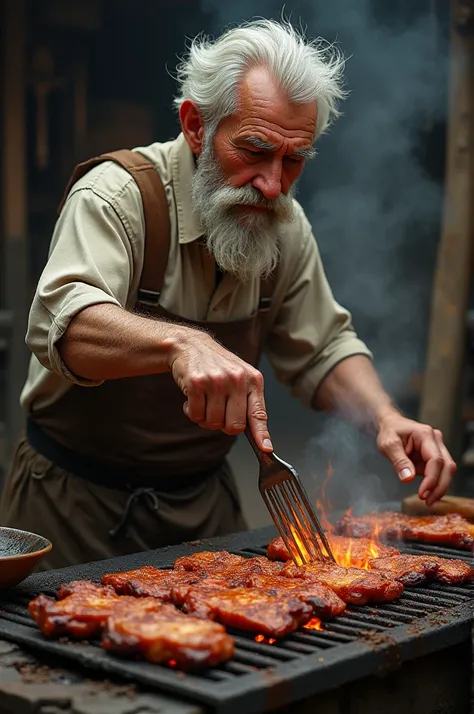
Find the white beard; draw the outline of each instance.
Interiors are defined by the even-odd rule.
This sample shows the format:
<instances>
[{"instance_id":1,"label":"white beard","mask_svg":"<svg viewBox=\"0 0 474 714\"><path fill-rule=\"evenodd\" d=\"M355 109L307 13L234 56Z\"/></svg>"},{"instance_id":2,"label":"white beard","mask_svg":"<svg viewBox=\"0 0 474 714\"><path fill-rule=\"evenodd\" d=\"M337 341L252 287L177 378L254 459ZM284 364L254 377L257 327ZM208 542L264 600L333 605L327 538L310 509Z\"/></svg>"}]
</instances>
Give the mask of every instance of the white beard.
<instances>
[{"instance_id":1,"label":"white beard","mask_svg":"<svg viewBox=\"0 0 474 714\"><path fill-rule=\"evenodd\" d=\"M213 137L208 137L203 146L192 181L192 196L194 209L206 234L207 247L222 270L233 275L243 282L259 277L267 277L277 265L280 252L279 226L295 219L295 209L292 199L294 188L286 195L281 194L277 199L268 200L256 189L249 184L241 187L230 186L223 175L212 147ZM250 211L241 213L235 210L237 206L245 205L265 207L268 211Z\"/></svg>"}]
</instances>

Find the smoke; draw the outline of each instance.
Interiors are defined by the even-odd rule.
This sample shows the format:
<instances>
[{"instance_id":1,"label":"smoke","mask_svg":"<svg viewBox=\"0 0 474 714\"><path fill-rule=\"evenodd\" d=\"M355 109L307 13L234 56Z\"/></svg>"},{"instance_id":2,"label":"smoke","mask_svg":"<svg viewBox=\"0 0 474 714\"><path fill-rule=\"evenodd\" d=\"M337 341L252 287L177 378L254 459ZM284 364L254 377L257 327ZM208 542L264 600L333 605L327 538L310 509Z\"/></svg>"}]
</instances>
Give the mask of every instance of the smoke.
<instances>
[{"instance_id":1,"label":"smoke","mask_svg":"<svg viewBox=\"0 0 474 714\"><path fill-rule=\"evenodd\" d=\"M431 284L439 225L441 194L440 178L432 176L421 151L426 132L444 122L446 111L447 45L443 25L434 12L442 8L433 0L394 3L365 0L332 0L328 2L292 2L284 7L285 16L306 28L307 34L337 42L347 58L346 75L350 97L342 107L344 115L319 143L317 160L307 167L301 182L300 198L311 221L336 298L352 312L357 331L375 354L376 366L389 392L398 400L410 391L409 377L423 366ZM324 473L312 466L332 459L335 473L329 489L349 505L369 496L376 503L393 495L397 477L380 479L381 460L376 459L374 441L333 419L326 419L307 447L306 472L320 484ZM257 16L281 18L282 4L269 0L232 3L219 0L202 0L203 11L211 13L211 31L217 34L228 24Z\"/></svg>"}]
</instances>

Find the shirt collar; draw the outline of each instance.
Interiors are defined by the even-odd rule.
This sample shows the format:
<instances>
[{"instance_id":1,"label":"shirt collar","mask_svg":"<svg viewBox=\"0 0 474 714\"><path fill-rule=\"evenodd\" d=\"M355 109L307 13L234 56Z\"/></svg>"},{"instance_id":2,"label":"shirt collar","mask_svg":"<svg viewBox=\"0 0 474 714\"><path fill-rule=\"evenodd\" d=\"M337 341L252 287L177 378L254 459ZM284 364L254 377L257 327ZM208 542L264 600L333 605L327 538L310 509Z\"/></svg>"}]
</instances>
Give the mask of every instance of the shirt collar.
<instances>
[{"instance_id":1,"label":"shirt collar","mask_svg":"<svg viewBox=\"0 0 474 714\"><path fill-rule=\"evenodd\" d=\"M195 163L193 154L187 143L183 133L180 133L174 143L171 160L173 184L176 203L179 243L183 244L191 242L203 236L204 231L198 217L193 210L191 181L195 170Z\"/></svg>"}]
</instances>

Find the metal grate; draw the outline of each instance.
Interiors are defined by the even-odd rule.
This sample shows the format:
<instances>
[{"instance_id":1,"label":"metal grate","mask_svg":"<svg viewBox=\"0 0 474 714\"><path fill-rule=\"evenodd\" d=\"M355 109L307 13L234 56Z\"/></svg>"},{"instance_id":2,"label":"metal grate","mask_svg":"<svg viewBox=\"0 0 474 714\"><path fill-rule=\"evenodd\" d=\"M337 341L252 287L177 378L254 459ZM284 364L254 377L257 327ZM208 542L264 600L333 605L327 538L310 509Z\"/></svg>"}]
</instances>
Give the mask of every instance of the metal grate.
<instances>
[{"instance_id":1,"label":"metal grate","mask_svg":"<svg viewBox=\"0 0 474 714\"><path fill-rule=\"evenodd\" d=\"M372 606L350 607L339 617L325 624L323 631L302 630L272 645L256 641L252 635L233 631L236 644L235 657L229 662L212 670L189 674L146 663L119 660L103 651L96 643L64 643L46 640L37 630L26 612L27 602L39 591L53 594L62 582L80 578L99 580L105 571L129 569L147 564L169 567L179 555L205 549L226 550L248 557L265 554L264 546L274 535L273 529L265 528L257 531L185 546L180 546L31 576L25 583L0 601L0 637L74 661L78 664L148 685L207 706L217 714L252 714L288 704L369 675L391 670L403 661L426 655L462 641L470 635L474 583L458 586L435 584L406 590L397 602ZM405 552L471 560L470 553L412 543L403 548Z\"/></svg>"}]
</instances>

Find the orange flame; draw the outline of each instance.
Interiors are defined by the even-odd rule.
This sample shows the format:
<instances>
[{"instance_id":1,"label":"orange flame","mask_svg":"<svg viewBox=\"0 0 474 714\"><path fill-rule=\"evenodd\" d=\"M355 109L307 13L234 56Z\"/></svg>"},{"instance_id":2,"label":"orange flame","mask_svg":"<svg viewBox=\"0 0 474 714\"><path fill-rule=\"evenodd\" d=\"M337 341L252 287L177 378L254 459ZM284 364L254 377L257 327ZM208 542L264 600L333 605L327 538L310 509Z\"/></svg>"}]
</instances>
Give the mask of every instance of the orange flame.
<instances>
[{"instance_id":1,"label":"orange flame","mask_svg":"<svg viewBox=\"0 0 474 714\"><path fill-rule=\"evenodd\" d=\"M312 557L305 546L294 526L290 522L289 526L294 540L297 545L297 548L290 540L290 546L294 556L294 560L297 565L301 565L305 562L309 561ZM303 558L301 557L300 553L302 554Z\"/></svg>"},{"instance_id":2,"label":"orange flame","mask_svg":"<svg viewBox=\"0 0 474 714\"><path fill-rule=\"evenodd\" d=\"M327 486L333 474L333 468L329 461L325 478L321 486L321 499L316 501L319 519L328 536L329 543L336 563L345 568L353 567L370 570L370 559L380 557L381 553L381 544L377 541L382 526L377 524L370 539L347 538L340 540L334 533L334 528L327 516L327 512L331 510L331 504L327 494ZM294 561L299 565L314 558L305 546L294 525L290 524L290 528L295 543L290 542L290 547L294 557ZM298 521L297 525L300 532L305 533L306 529ZM346 515L351 516L352 509L347 509ZM309 537L306 542L311 542Z\"/></svg>"},{"instance_id":3,"label":"orange flame","mask_svg":"<svg viewBox=\"0 0 474 714\"><path fill-rule=\"evenodd\" d=\"M313 630L323 631L324 629L321 620L317 618L312 618L304 627L304 629Z\"/></svg>"}]
</instances>

